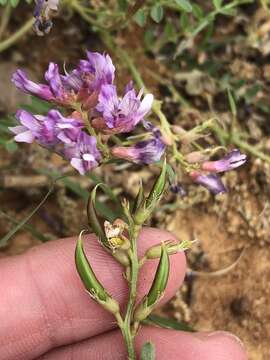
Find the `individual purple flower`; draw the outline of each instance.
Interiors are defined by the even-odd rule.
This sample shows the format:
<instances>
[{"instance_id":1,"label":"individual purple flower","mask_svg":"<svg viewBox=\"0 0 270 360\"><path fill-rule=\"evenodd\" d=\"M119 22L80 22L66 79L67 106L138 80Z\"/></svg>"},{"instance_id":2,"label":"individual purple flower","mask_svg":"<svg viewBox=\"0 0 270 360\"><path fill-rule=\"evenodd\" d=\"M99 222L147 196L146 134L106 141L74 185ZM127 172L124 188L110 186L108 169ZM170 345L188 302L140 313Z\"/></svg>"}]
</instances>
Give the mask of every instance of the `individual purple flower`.
<instances>
[{"instance_id":1,"label":"individual purple flower","mask_svg":"<svg viewBox=\"0 0 270 360\"><path fill-rule=\"evenodd\" d=\"M68 159L73 167L82 175L85 175L89 171L98 166L101 155L96 145L96 138L87 134L83 131L81 131L78 137L75 145L71 146L66 146L64 153L64 157Z\"/></svg>"},{"instance_id":2,"label":"individual purple flower","mask_svg":"<svg viewBox=\"0 0 270 360\"><path fill-rule=\"evenodd\" d=\"M122 99L118 99L116 88L114 85L103 85L101 88L96 109L100 114L99 122L93 123L94 126L98 127L108 134L128 132L132 131L135 127L151 109L153 101L153 94L147 94L141 101L142 93L143 95L142 89L137 96L134 89L129 88Z\"/></svg>"},{"instance_id":3,"label":"individual purple flower","mask_svg":"<svg viewBox=\"0 0 270 360\"><path fill-rule=\"evenodd\" d=\"M229 153L222 159L215 161L208 161L203 163L202 166L202 170L216 173L228 171L236 168L242 165L246 162L247 158L246 154L241 154L241 153L238 149L234 149Z\"/></svg>"},{"instance_id":4,"label":"individual purple flower","mask_svg":"<svg viewBox=\"0 0 270 360\"><path fill-rule=\"evenodd\" d=\"M57 145L62 142L70 144L75 142L83 125L82 121L78 119L63 117L57 110L50 110L46 116L38 115L33 115L27 111L23 110L17 110L16 117L21 125L9 128L16 135L14 141L31 143L35 141L41 145L50 148L56 148Z\"/></svg>"},{"instance_id":5,"label":"individual purple flower","mask_svg":"<svg viewBox=\"0 0 270 360\"><path fill-rule=\"evenodd\" d=\"M184 188L180 183L175 183L170 185L170 191L175 194L181 196L179 197L183 197L187 195L187 191Z\"/></svg>"},{"instance_id":6,"label":"individual purple flower","mask_svg":"<svg viewBox=\"0 0 270 360\"><path fill-rule=\"evenodd\" d=\"M26 73L22 70L18 69L12 76L12 81L18 89L22 90L23 92L37 96L45 100L50 101L54 99L54 95L51 90L49 86L47 85L35 83L28 79Z\"/></svg>"},{"instance_id":7,"label":"individual purple flower","mask_svg":"<svg viewBox=\"0 0 270 360\"><path fill-rule=\"evenodd\" d=\"M78 70L83 74L84 80L88 85L89 88L93 91L99 91L102 85L109 84L113 84L114 79L115 75L115 68L109 55L103 55L97 52L93 52L87 51L87 60L80 60Z\"/></svg>"},{"instance_id":8,"label":"individual purple flower","mask_svg":"<svg viewBox=\"0 0 270 360\"><path fill-rule=\"evenodd\" d=\"M53 24L51 20L50 21L51 13L56 11L58 10L58 6L59 0L36 0L36 6L34 10L34 16L36 20L34 24L34 28L36 32L39 36L43 36L45 34L49 33L51 29Z\"/></svg>"},{"instance_id":9,"label":"individual purple flower","mask_svg":"<svg viewBox=\"0 0 270 360\"><path fill-rule=\"evenodd\" d=\"M118 158L125 159L133 162L139 164L148 164L153 163L159 161L165 150L166 146L162 141L160 131L156 128L154 128L150 139L139 142L132 146L128 147L123 147L117 146L112 149L112 155Z\"/></svg>"},{"instance_id":10,"label":"individual purple flower","mask_svg":"<svg viewBox=\"0 0 270 360\"><path fill-rule=\"evenodd\" d=\"M194 182L199 184L206 188L211 192L216 195L218 194L227 192L227 191L222 181L217 175L213 174L204 174L197 171L190 172L190 176Z\"/></svg>"}]
</instances>

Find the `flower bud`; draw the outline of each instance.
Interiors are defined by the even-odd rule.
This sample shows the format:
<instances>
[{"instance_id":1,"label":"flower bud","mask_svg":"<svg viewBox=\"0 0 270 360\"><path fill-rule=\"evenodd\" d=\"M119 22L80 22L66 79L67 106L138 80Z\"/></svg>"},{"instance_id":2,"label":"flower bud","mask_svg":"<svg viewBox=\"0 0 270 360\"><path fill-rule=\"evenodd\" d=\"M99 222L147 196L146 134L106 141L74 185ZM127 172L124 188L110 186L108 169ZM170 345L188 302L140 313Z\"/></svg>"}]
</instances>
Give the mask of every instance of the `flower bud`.
<instances>
[{"instance_id":1,"label":"flower bud","mask_svg":"<svg viewBox=\"0 0 270 360\"><path fill-rule=\"evenodd\" d=\"M83 248L82 239L82 231L77 242L75 254L75 261L77 270L82 281L86 289L89 293L92 298L102 305L105 309L114 314L119 312L119 306L118 302L111 297L104 288L98 280L86 256Z\"/></svg>"},{"instance_id":2,"label":"flower bud","mask_svg":"<svg viewBox=\"0 0 270 360\"><path fill-rule=\"evenodd\" d=\"M133 213L137 213L136 212L142 204L145 199L144 198L144 194L142 182L141 181L138 193L134 202L133 209Z\"/></svg>"},{"instance_id":3,"label":"flower bud","mask_svg":"<svg viewBox=\"0 0 270 360\"><path fill-rule=\"evenodd\" d=\"M184 251L190 248L193 242L189 240L185 240L181 242L177 242L173 240L169 240L164 242L164 244L162 244L156 245L148 249L146 253L145 252L145 256L147 259L151 259L160 258L162 253L162 246L166 246L167 251L168 255L172 255L182 251Z\"/></svg>"},{"instance_id":4,"label":"flower bud","mask_svg":"<svg viewBox=\"0 0 270 360\"><path fill-rule=\"evenodd\" d=\"M154 209L158 204L161 198L165 188L166 182L166 173L167 169L166 160L165 158L161 172L150 192L150 193L146 199L139 207L135 213L134 218L135 223L139 224L143 224L149 217L153 211Z\"/></svg>"},{"instance_id":5,"label":"flower bud","mask_svg":"<svg viewBox=\"0 0 270 360\"><path fill-rule=\"evenodd\" d=\"M169 273L170 267L169 257L166 246L163 244L162 246L160 259L152 285L147 295L138 306L134 313L134 320L137 322L144 320L152 311L157 302L160 300L163 295L168 282Z\"/></svg>"}]
</instances>

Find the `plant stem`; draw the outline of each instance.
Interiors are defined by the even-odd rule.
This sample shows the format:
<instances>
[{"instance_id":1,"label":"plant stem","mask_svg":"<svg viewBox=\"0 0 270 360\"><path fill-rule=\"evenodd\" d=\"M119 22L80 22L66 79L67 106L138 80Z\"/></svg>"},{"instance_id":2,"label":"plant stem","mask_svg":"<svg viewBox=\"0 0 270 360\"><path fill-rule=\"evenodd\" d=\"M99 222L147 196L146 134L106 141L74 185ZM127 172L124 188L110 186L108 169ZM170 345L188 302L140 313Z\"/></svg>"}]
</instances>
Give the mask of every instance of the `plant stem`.
<instances>
[{"instance_id":1,"label":"plant stem","mask_svg":"<svg viewBox=\"0 0 270 360\"><path fill-rule=\"evenodd\" d=\"M136 298L137 288L137 284L139 268L139 263L137 251L137 240L141 226L135 224L131 224L130 231L130 239L131 243L130 256L131 263L130 276L130 289L129 298L126 311L123 328L121 329L127 347L128 355L128 360L135 360L136 356L134 346L134 336L131 331L132 314L133 314Z\"/></svg>"},{"instance_id":2,"label":"plant stem","mask_svg":"<svg viewBox=\"0 0 270 360\"><path fill-rule=\"evenodd\" d=\"M9 1L6 5L2 15L0 27L0 37L1 39L3 35L9 22L11 11L11 4Z\"/></svg>"},{"instance_id":3,"label":"plant stem","mask_svg":"<svg viewBox=\"0 0 270 360\"><path fill-rule=\"evenodd\" d=\"M0 52L4 51L5 50L13 45L25 35L32 27L35 21L35 19L33 18L31 18L17 31L7 39L1 42L0 43Z\"/></svg>"}]
</instances>

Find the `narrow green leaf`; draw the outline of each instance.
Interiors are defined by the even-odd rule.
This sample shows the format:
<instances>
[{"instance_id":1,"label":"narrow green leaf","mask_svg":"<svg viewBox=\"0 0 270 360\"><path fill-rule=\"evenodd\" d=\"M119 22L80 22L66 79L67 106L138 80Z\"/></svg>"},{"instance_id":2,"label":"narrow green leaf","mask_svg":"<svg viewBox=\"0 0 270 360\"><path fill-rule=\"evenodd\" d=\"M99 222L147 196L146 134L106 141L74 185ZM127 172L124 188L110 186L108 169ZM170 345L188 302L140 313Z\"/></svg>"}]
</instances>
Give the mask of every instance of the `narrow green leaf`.
<instances>
[{"instance_id":1,"label":"narrow green leaf","mask_svg":"<svg viewBox=\"0 0 270 360\"><path fill-rule=\"evenodd\" d=\"M204 13L201 7L197 4L193 4L192 7L193 7L193 11L192 12L195 17L199 20L201 20L204 15Z\"/></svg>"},{"instance_id":2,"label":"narrow green leaf","mask_svg":"<svg viewBox=\"0 0 270 360\"><path fill-rule=\"evenodd\" d=\"M153 20L158 23L163 19L164 13L163 7L159 4L154 5L151 9L150 14L150 15Z\"/></svg>"},{"instance_id":3,"label":"narrow green leaf","mask_svg":"<svg viewBox=\"0 0 270 360\"><path fill-rule=\"evenodd\" d=\"M213 0L214 7L218 10L221 8L223 1L224 0Z\"/></svg>"},{"instance_id":4,"label":"narrow green leaf","mask_svg":"<svg viewBox=\"0 0 270 360\"><path fill-rule=\"evenodd\" d=\"M237 110L234 98L229 88L227 88L228 97L231 111L234 117L235 116L237 115Z\"/></svg>"},{"instance_id":5,"label":"narrow green leaf","mask_svg":"<svg viewBox=\"0 0 270 360\"><path fill-rule=\"evenodd\" d=\"M141 360L155 360L155 348L153 344L154 343L148 342L143 345L141 353Z\"/></svg>"},{"instance_id":6,"label":"narrow green leaf","mask_svg":"<svg viewBox=\"0 0 270 360\"><path fill-rule=\"evenodd\" d=\"M91 193L88 200L87 209L87 214L89 223L92 229L97 236L101 243L105 248L110 249L110 246L108 240L106 236L103 228L98 219L95 207L96 207L96 194L97 188L102 184L97 184L91 192Z\"/></svg>"},{"instance_id":7,"label":"narrow green leaf","mask_svg":"<svg viewBox=\"0 0 270 360\"><path fill-rule=\"evenodd\" d=\"M192 12L192 6L189 0L175 0L175 3L184 11L188 12Z\"/></svg>"},{"instance_id":8,"label":"narrow green leaf","mask_svg":"<svg viewBox=\"0 0 270 360\"><path fill-rule=\"evenodd\" d=\"M26 224L31 218L39 209L46 201L47 199L53 191L54 189L54 182L51 187L41 202L34 208L32 212L23 219L13 228L3 237L0 240L0 248L6 246L10 238Z\"/></svg>"},{"instance_id":9,"label":"narrow green leaf","mask_svg":"<svg viewBox=\"0 0 270 360\"><path fill-rule=\"evenodd\" d=\"M35 237L39 240L43 242L46 242L52 239L50 238L52 237L46 236L35 228L35 227L29 224L26 224L22 226L22 228L28 231ZM6 219L12 223L16 225L18 225L19 221L15 220L15 219L4 212L5 211L0 210L0 217L2 217Z\"/></svg>"},{"instance_id":10,"label":"narrow green leaf","mask_svg":"<svg viewBox=\"0 0 270 360\"><path fill-rule=\"evenodd\" d=\"M167 318L152 314L153 315L149 315L143 322L144 324L149 325L155 325L164 328L177 330L182 331L194 332L195 330L187 324L186 323L177 321L173 319Z\"/></svg>"},{"instance_id":11,"label":"narrow green leaf","mask_svg":"<svg viewBox=\"0 0 270 360\"><path fill-rule=\"evenodd\" d=\"M182 12L180 18L180 24L181 28L185 31L188 31L190 24L189 17L186 12Z\"/></svg>"}]
</instances>

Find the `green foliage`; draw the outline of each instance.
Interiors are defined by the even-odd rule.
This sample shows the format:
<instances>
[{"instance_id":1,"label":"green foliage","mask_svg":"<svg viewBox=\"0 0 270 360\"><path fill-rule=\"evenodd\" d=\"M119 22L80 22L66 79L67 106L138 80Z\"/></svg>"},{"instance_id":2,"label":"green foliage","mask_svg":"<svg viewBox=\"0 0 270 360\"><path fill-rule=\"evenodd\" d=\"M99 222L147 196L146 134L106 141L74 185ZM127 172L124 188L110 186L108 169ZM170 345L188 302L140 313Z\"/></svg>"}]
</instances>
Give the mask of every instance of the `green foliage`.
<instances>
[{"instance_id":1,"label":"green foliage","mask_svg":"<svg viewBox=\"0 0 270 360\"><path fill-rule=\"evenodd\" d=\"M154 5L151 9L150 13L151 17L154 21L158 23L163 19L164 13L163 7L159 4L155 4L157 5Z\"/></svg>"},{"instance_id":2,"label":"green foliage","mask_svg":"<svg viewBox=\"0 0 270 360\"><path fill-rule=\"evenodd\" d=\"M16 8L20 2L22 0L0 0L0 5L5 6L9 4L14 8ZM31 0L23 0L26 2L30 4L33 1Z\"/></svg>"},{"instance_id":3,"label":"green foliage","mask_svg":"<svg viewBox=\"0 0 270 360\"><path fill-rule=\"evenodd\" d=\"M142 27L145 26L147 18L147 12L143 9L139 9L134 16L134 19L137 24Z\"/></svg>"},{"instance_id":4,"label":"green foliage","mask_svg":"<svg viewBox=\"0 0 270 360\"><path fill-rule=\"evenodd\" d=\"M179 7L182 10L186 12L192 12L193 8L189 0L175 0L175 2Z\"/></svg>"},{"instance_id":5,"label":"green foliage","mask_svg":"<svg viewBox=\"0 0 270 360\"><path fill-rule=\"evenodd\" d=\"M144 321L145 324L149 325L156 326L168 329L173 329L175 330L192 332L195 331L187 324L186 323L177 321L173 319L167 318L162 317L157 315L149 315Z\"/></svg>"}]
</instances>

